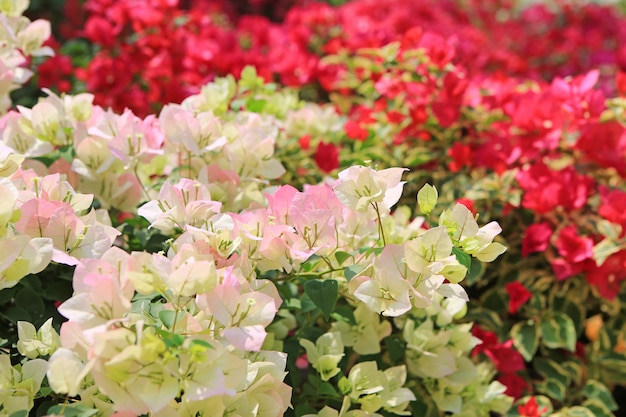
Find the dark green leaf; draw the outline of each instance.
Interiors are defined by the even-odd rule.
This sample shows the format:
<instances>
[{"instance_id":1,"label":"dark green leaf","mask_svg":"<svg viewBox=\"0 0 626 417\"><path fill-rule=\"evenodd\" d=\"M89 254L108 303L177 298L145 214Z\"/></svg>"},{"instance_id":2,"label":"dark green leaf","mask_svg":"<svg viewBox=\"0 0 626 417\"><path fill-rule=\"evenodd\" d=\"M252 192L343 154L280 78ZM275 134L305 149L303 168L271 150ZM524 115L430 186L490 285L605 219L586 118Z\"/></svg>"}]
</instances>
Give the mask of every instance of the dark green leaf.
<instances>
[{"instance_id":1,"label":"dark green leaf","mask_svg":"<svg viewBox=\"0 0 626 417\"><path fill-rule=\"evenodd\" d=\"M324 280L313 280L305 282L304 287L305 292L316 306L321 310L326 320L328 320L338 298L338 282L333 279L328 279Z\"/></svg>"},{"instance_id":2,"label":"dark green leaf","mask_svg":"<svg viewBox=\"0 0 626 417\"><path fill-rule=\"evenodd\" d=\"M581 406L588 408L592 412L595 417L615 417L614 413L612 413L610 409L605 404L600 401L596 400L586 400Z\"/></svg>"},{"instance_id":3,"label":"dark green leaf","mask_svg":"<svg viewBox=\"0 0 626 417\"><path fill-rule=\"evenodd\" d=\"M576 336L576 332L574 324L571 318L561 312L557 312L547 319L542 321L541 326L542 339L544 345L550 348L565 348L572 352L575 350Z\"/></svg>"},{"instance_id":4,"label":"dark green leaf","mask_svg":"<svg viewBox=\"0 0 626 417\"><path fill-rule=\"evenodd\" d=\"M617 410L618 406L613 397L611 392L605 385L598 381L594 380L588 380L582 390L582 392L588 399L600 401L603 404L611 411Z\"/></svg>"},{"instance_id":5,"label":"dark green leaf","mask_svg":"<svg viewBox=\"0 0 626 417\"><path fill-rule=\"evenodd\" d=\"M389 357L392 362L396 363L404 359L405 354L406 350L406 343L398 337L390 336L384 339L384 343L389 353Z\"/></svg>"},{"instance_id":6,"label":"dark green leaf","mask_svg":"<svg viewBox=\"0 0 626 417\"><path fill-rule=\"evenodd\" d=\"M511 330L511 336L513 340L513 343L516 348L522 355L526 361L531 361L538 347L539 341L539 334L537 326L535 322L531 320L523 322L519 322L514 325Z\"/></svg>"},{"instance_id":7,"label":"dark green leaf","mask_svg":"<svg viewBox=\"0 0 626 417\"><path fill-rule=\"evenodd\" d=\"M461 265L465 266L468 270L469 271L471 267L472 262L471 261L471 257L460 249L456 247L452 247L452 253L456 256L457 260Z\"/></svg>"},{"instance_id":8,"label":"dark green leaf","mask_svg":"<svg viewBox=\"0 0 626 417\"><path fill-rule=\"evenodd\" d=\"M557 380L550 378L540 383L536 384L537 390L545 394L549 397L560 402L561 402L565 399L566 391L566 387L562 383Z\"/></svg>"}]
</instances>

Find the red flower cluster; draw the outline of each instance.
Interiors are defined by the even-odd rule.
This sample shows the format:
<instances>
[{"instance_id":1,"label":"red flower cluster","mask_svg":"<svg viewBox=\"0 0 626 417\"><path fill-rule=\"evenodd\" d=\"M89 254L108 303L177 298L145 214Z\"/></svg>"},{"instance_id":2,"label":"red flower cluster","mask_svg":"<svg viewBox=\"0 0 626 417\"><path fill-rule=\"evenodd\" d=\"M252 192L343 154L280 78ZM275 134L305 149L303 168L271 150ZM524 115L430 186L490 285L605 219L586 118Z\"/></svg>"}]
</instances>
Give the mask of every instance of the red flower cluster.
<instances>
[{"instance_id":1,"label":"red flower cluster","mask_svg":"<svg viewBox=\"0 0 626 417\"><path fill-rule=\"evenodd\" d=\"M65 37L81 36L98 45L98 51L82 76L89 91L96 94L96 103L120 110L127 107L142 115L168 101L180 101L216 75L238 74L245 65L252 64L265 79L278 78L285 85L319 84L328 90L333 90L345 67L324 65L321 57L343 51L352 52L365 47L379 47L394 41L402 41L405 47L423 47L432 64L440 68L450 62L460 65L472 76L493 72L536 79L580 73L598 67L626 69L626 46L608 41L625 33L623 18L610 7L596 5L572 6L564 1L558 14L539 4L531 6L518 15L513 12L514 1L474 0L462 7L457 0L408 0L355 0L336 8L303 0L287 0L276 2L257 0L230 2L223 0L137 0L122 2L107 0L87 0L81 9L74 0L66 4L67 23L60 31ZM448 126L458 118L458 109L468 79L449 74L432 109L442 126ZM543 103L532 93L520 106L532 112L529 100L537 104ZM276 18L286 17L283 23L273 23L266 17L240 13L264 13ZM569 91L557 83L554 89L573 98L581 91ZM377 88L389 91L399 88L393 82L383 81ZM605 88L614 90L613 77L601 80ZM414 119L423 114L423 109L418 106L412 109ZM71 29L80 27L80 19L86 19L82 30ZM50 79L43 79L40 85L49 86Z\"/></svg>"},{"instance_id":2,"label":"red flower cluster","mask_svg":"<svg viewBox=\"0 0 626 417\"><path fill-rule=\"evenodd\" d=\"M540 417L547 411L547 407L538 408L540 407L535 397L530 397L526 403L522 405L519 405L517 410L521 417Z\"/></svg>"},{"instance_id":3,"label":"red flower cluster","mask_svg":"<svg viewBox=\"0 0 626 417\"><path fill-rule=\"evenodd\" d=\"M512 338L505 342L499 342L496 333L481 329L478 325L473 325L472 334L483 342L475 347L472 353L474 355L484 354L493 362L499 374L497 379L507 387L506 394L519 399L530 388L527 382L517 373L525 369L525 363L523 358L519 352L514 348Z\"/></svg>"}]
</instances>

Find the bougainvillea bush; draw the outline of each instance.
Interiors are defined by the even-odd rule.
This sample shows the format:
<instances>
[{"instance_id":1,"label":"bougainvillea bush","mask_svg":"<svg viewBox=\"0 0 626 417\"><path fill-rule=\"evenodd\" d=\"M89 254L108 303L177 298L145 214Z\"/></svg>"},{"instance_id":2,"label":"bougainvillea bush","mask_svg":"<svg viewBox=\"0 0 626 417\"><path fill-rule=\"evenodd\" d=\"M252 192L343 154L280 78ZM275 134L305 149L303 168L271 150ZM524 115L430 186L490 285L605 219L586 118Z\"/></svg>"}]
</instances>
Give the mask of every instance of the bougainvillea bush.
<instances>
[{"instance_id":1,"label":"bougainvillea bush","mask_svg":"<svg viewBox=\"0 0 626 417\"><path fill-rule=\"evenodd\" d=\"M290 10L283 25L242 16L237 25L250 18L248 32L227 27L213 37L197 25L215 28L214 19L177 2L138 2L126 11L126 1L105 9L103 2L87 2L88 14L119 20L121 31L95 31L113 36L109 59L120 71L103 70L104 79L87 69L86 84L96 93L58 94L46 89L30 108L18 105L1 118L0 415L442 416L616 416L626 379L623 175L626 76L617 69L620 60L579 60L566 50L560 63L541 56L537 67L512 65L515 52L499 37L468 61L474 49L442 30L437 22L465 22L449 3L432 6L419 22L403 12L402 5L355 1L334 10L324 4ZM15 39L27 24L24 1L0 3L6 23L2 41L8 57L29 54ZM540 5L519 12L518 20L488 19L495 2L479 2L473 22L485 20L484 31L543 20L554 12ZM231 54L192 42L175 56L161 22L216 45L237 33ZM179 82L184 70L171 71L166 63L188 62L191 75L197 70L183 55L213 52L225 66ZM573 29L550 26L548 39L578 39L570 46L580 48L586 42L605 44L607 52L620 54L605 28L593 26L597 37L577 38ZM604 23L622 19L615 9L601 7L565 8L564 17L579 16L580 9ZM286 52L284 39L300 39L311 59ZM155 90L152 80L184 88L170 97L170 87ZM145 69L143 59L164 45L152 67ZM37 35L27 50L48 52ZM477 35L468 23L453 27L460 33ZM132 53L138 65L126 68L124 54ZM5 76L14 86L27 80L12 74ZM509 71L493 71L493 65L504 62ZM107 82L101 92L88 82Z\"/></svg>"}]
</instances>

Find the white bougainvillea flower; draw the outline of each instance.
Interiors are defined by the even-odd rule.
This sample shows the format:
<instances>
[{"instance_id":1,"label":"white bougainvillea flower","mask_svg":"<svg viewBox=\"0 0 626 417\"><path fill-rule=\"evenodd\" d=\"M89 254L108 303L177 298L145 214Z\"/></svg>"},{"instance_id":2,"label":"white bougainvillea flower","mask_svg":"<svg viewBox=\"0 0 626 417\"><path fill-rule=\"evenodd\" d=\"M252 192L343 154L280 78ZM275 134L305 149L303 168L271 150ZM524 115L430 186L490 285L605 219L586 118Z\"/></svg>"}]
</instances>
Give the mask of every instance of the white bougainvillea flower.
<instances>
[{"instance_id":1,"label":"white bougainvillea flower","mask_svg":"<svg viewBox=\"0 0 626 417\"><path fill-rule=\"evenodd\" d=\"M35 395L40 391L42 381L46 374L47 362L42 359L37 359L26 361L20 365L12 366L10 356L3 353L0 356L0 407L4 415L9 415L33 408Z\"/></svg>"},{"instance_id":2,"label":"white bougainvillea flower","mask_svg":"<svg viewBox=\"0 0 626 417\"><path fill-rule=\"evenodd\" d=\"M305 348L308 362L320 373L320 377L323 381L327 381L341 371L338 365L344 355L344 348L340 332L328 332L319 337L314 343L307 339L300 339L300 345Z\"/></svg>"},{"instance_id":3,"label":"white bougainvillea flower","mask_svg":"<svg viewBox=\"0 0 626 417\"><path fill-rule=\"evenodd\" d=\"M30 359L34 359L39 356L49 356L60 346L61 341L59 336L52 326L52 318L49 318L37 331L32 323L24 321L18 321L18 336L17 349L22 355Z\"/></svg>"},{"instance_id":4,"label":"white bougainvillea flower","mask_svg":"<svg viewBox=\"0 0 626 417\"><path fill-rule=\"evenodd\" d=\"M338 331L341 335L344 346L352 347L355 352L361 355L366 355L381 353L380 341L385 337L391 334L391 323L386 320L381 320L379 315L375 312L371 310L364 304L359 304L354 311L355 326L343 321L332 322L331 331Z\"/></svg>"},{"instance_id":5,"label":"white bougainvillea flower","mask_svg":"<svg viewBox=\"0 0 626 417\"><path fill-rule=\"evenodd\" d=\"M86 374L85 369L85 365L78 356L78 355L71 350L66 348L59 348L50 358L48 364L47 376L50 387L55 393L60 394L67 395L71 397L78 395L83 380Z\"/></svg>"},{"instance_id":6,"label":"white bougainvillea flower","mask_svg":"<svg viewBox=\"0 0 626 417\"><path fill-rule=\"evenodd\" d=\"M465 206L461 204L456 204L452 210L445 210L440 217L440 224L447 228L453 240L457 241L466 253L471 255L484 262L491 262L506 251L506 247L498 242L493 242L493 240L502 230L498 223L493 221L484 226L479 228L477 223L471 211Z\"/></svg>"},{"instance_id":7,"label":"white bougainvillea flower","mask_svg":"<svg viewBox=\"0 0 626 417\"><path fill-rule=\"evenodd\" d=\"M354 210L361 212L366 212L372 210L372 206L376 206L381 215L385 215L389 213L391 207L398 201L401 196L405 182L401 180L402 174L409 169L403 168L390 168L378 171L368 167L360 166L353 166L338 173L338 180L333 187L340 201L346 206Z\"/></svg>"}]
</instances>

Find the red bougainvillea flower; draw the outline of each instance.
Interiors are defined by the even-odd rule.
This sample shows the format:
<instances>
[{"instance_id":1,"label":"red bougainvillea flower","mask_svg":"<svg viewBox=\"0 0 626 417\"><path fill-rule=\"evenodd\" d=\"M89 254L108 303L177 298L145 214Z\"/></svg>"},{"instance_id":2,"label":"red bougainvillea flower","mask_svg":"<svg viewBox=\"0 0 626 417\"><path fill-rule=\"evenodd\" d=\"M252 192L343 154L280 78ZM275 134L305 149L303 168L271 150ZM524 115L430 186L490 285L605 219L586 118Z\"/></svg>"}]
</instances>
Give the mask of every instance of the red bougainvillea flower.
<instances>
[{"instance_id":1,"label":"red bougainvillea flower","mask_svg":"<svg viewBox=\"0 0 626 417\"><path fill-rule=\"evenodd\" d=\"M471 148L467 145L463 144L459 142L455 142L447 151L448 155L452 160L449 162L448 167L450 171L455 173L458 172L465 167L469 167L471 162L472 154Z\"/></svg>"},{"instance_id":2,"label":"red bougainvillea flower","mask_svg":"<svg viewBox=\"0 0 626 417\"><path fill-rule=\"evenodd\" d=\"M331 143L320 142L317 147L317 149L314 158L315 161L318 166L323 172L328 173L339 167L339 154L337 146Z\"/></svg>"},{"instance_id":3,"label":"red bougainvillea flower","mask_svg":"<svg viewBox=\"0 0 626 417\"><path fill-rule=\"evenodd\" d=\"M509 374L503 374L497 377L497 380L501 383L507 387L505 394L517 399L523 396L530 388L529 384L524 378L517 374L511 373Z\"/></svg>"},{"instance_id":4,"label":"red bougainvillea flower","mask_svg":"<svg viewBox=\"0 0 626 417\"><path fill-rule=\"evenodd\" d=\"M515 282L508 283L505 285L505 289L509 297L509 313L514 314L527 302L532 298L533 293L530 291L519 282L515 281Z\"/></svg>"},{"instance_id":5,"label":"red bougainvillea flower","mask_svg":"<svg viewBox=\"0 0 626 417\"><path fill-rule=\"evenodd\" d=\"M462 204L463 205L471 211L473 215L476 215L477 212L473 201L467 198L460 198L456 200L456 203Z\"/></svg>"},{"instance_id":6,"label":"red bougainvillea flower","mask_svg":"<svg viewBox=\"0 0 626 417\"><path fill-rule=\"evenodd\" d=\"M48 59L39 66L37 71L38 73L37 83L39 88L53 88L61 93L70 91L72 87L70 79L73 72L73 66L70 57L63 55L56 55Z\"/></svg>"},{"instance_id":7,"label":"red bougainvillea flower","mask_svg":"<svg viewBox=\"0 0 626 417\"><path fill-rule=\"evenodd\" d=\"M302 150L308 150L310 146L311 136L309 135L302 135L298 140L299 145Z\"/></svg>"},{"instance_id":8,"label":"red bougainvillea flower","mask_svg":"<svg viewBox=\"0 0 626 417\"><path fill-rule=\"evenodd\" d=\"M522 256L526 257L530 254L544 251L548 247L550 238L554 231L549 222L542 222L540 223L535 223L531 225L526 229L522 243Z\"/></svg>"},{"instance_id":9,"label":"red bougainvillea flower","mask_svg":"<svg viewBox=\"0 0 626 417\"><path fill-rule=\"evenodd\" d=\"M609 190L605 187L600 188L601 200L601 204L598 212L603 218L613 223L618 224L622 227L622 237L626 231L626 192L619 190Z\"/></svg>"},{"instance_id":10,"label":"red bougainvillea flower","mask_svg":"<svg viewBox=\"0 0 626 417\"><path fill-rule=\"evenodd\" d=\"M575 148L583 153L583 158L588 161L593 162L604 168L615 168L622 177L626 177L626 136L626 130L617 120L604 123L591 123L583 128L580 138L576 143Z\"/></svg>"},{"instance_id":11,"label":"red bougainvillea flower","mask_svg":"<svg viewBox=\"0 0 626 417\"><path fill-rule=\"evenodd\" d=\"M573 167L569 166L559 171L553 171L543 162L539 162L518 173L516 178L524 193L521 206L540 214L546 213L559 206L567 210L571 210L583 207L591 194L595 192L593 179L577 173Z\"/></svg>"},{"instance_id":12,"label":"red bougainvillea flower","mask_svg":"<svg viewBox=\"0 0 626 417\"><path fill-rule=\"evenodd\" d=\"M619 71L616 76L616 85L618 93L622 96L626 96L626 72L622 71Z\"/></svg>"},{"instance_id":13,"label":"red bougainvillea flower","mask_svg":"<svg viewBox=\"0 0 626 417\"><path fill-rule=\"evenodd\" d=\"M560 231L556 242L556 246L560 255L564 257L568 261L572 263L582 262L586 259L591 259L593 255L593 241L588 238L582 237L577 234L577 228L573 224L565 227Z\"/></svg>"},{"instance_id":14,"label":"red bougainvillea flower","mask_svg":"<svg viewBox=\"0 0 626 417\"><path fill-rule=\"evenodd\" d=\"M600 267L592 268L584 275L589 284L594 286L598 289L601 296L609 300L615 299L620 290L620 283L626 280L626 251L620 251L606 259L604 263Z\"/></svg>"},{"instance_id":15,"label":"red bougainvillea flower","mask_svg":"<svg viewBox=\"0 0 626 417\"><path fill-rule=\"evenodd\" d=\"M521 417L541 417L543 413L547 412L547 407L543 407L540 409L535 397L531 397L527 402L527 403L523 405L519 405L517 410Z\"/></svg>"},{"instance_id":16,"label":"red bougainvillea flower","mask_svg":"<svg viewBox=\"0 0 626 417\"><path fill-rule=\"evenodd\" d=\"M475 347L472 353L474 355L482 353L491 359L499 372L505 374L514 373L525 369L525 365L524 360L520 353L514 348L512 338L505 342L499 343L496 333L486 331L475 325L472 330L473 335L483 341L483 343Z\"/></svg>"}]
</instances>

